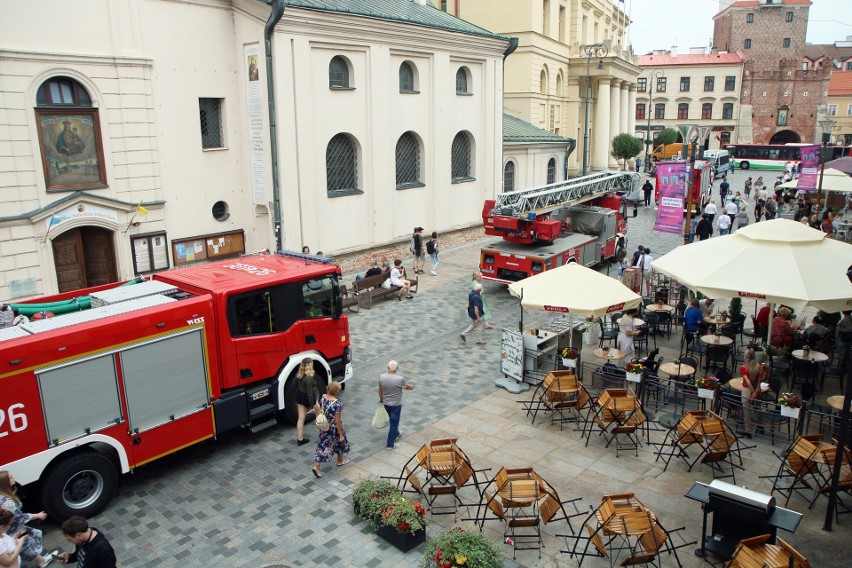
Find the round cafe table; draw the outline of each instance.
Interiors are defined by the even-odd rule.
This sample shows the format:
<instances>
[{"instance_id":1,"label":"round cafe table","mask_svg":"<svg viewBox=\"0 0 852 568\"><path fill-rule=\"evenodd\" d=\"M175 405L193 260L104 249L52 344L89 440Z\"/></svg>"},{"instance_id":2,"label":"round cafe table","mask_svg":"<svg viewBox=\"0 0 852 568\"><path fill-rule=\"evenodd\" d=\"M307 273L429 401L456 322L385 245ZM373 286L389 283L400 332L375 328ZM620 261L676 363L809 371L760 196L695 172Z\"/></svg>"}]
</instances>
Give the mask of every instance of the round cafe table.
<instances>
[{"instance_id":1,"label":"round cafe table","mask_svg":"<svg viewBox=\"0 0 852 568\"><path fill-rule=\"evenodd\" d=\"M621 359L625 356L624 352L618 349L611 348L607 351L605 351L601 348L597 348L592 352L597 358L608 361Z\"/></svg>"},{"instance_id":2,"label":"round cafe table","mask_svg":"<svg viewBox=\"0 0 852 568\"><path fill-rule=\"evenodd\" d=\"M806 357L803 350L794 350L791 355L796 359L804 361L810 361L816 363L824 362L828 360L829 357L825 354L821 352L811 349Z\"/></svg>"},{"instance_id":3,"label":"round cafe table","mask_svg":"<svg viewBox=\"0 0 852 568\"><path fill-rule=\"evenodd\" d=\"M671 313L675 311L675 307L664 304L654 303L656 304L650 304L645 307L646 310L654 312L667 312Z\"/></svg>"},{"instance_id":4,"label":"round cafe table","mask_svg":"<svg viewBox=\"0 0 852 568\"><path fill-rule=\"evenodd\" d=\"M844 399L844 395L834 395L836 396L831 396L827 398L827 403L833 408L838 411L841 411Z\"/></svg>"},{"instance_id":5,"label":"round cafe table","mask_svg":"<svg viewBox=\"0 0 852 568\"><path fill-rule=\"evenodd\" d=\"M679 364L671 362L667 363L660 364L659 370L665 373L671 377L687 376L695 373L696 369L690 365L684 364Z\"/></svg>"},{"instance_id":6,"label":"round cafe table","mask_svg":"<svg viewBox=\"0 0 852 568\"><path fill-rule=\"evenodd\" d=\"M743 377L735 377L727 383L727 386L733 389L741 392L743 389Z\"/></svg>"},{"instance_id":7,"label":"round cafe table","mask_svg":"<svg viewBox=\"0 0 852 568\"><path fill-rule=\"evenodd\" d=\"M704 322L713 325L722 325L730 323L730 319L726 317L716 316L708 316L704 318Z\"/></svg>"},{"instance_id":8,"label":"round cafe table","mask_svg":"<svg viewBox=\"0 0 852 568\"><path fill-rule=\"evenodd\" d=\"M709 335L704 335L700 338L703 343L710 345L723 346L727 346L733 344L733 339L725 336L718 336L714 334L707 334Z\"/></svg>"},{"instance_id":9,"label":"round cafe table","mask_svg":"<svg viewBox=\"0 0 852 568\"><path fill-rule=\"evenodd\" d=\"M635 317L633 318L634 324L634 326L638 328L639 327L643 326L647 323L646 322L640 318ZM618 325L622 325L622 319L624 318L619 318L617 321Z\"/></svg>"}]
</instances>

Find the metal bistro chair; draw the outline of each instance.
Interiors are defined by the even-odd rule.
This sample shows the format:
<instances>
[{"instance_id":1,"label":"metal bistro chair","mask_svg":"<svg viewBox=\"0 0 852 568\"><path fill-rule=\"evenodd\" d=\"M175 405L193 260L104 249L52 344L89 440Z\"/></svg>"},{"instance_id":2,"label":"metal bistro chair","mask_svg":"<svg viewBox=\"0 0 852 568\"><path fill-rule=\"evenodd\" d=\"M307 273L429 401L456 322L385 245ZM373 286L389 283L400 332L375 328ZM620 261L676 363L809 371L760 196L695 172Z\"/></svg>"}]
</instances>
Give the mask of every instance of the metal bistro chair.
<instances>
[{"instance_id":1,"label":"metal bistro chair","mask_svg":"<svg viewBox=\"0 0 852 568\"><path fill-rule=\"evenodd\" d=\"M618 339L618 327L612 323L606 324L602 316L598 321L600 328L600 338L599 347L603 347L605 341L609 341L612 345Z\"/></svg>"}]
</instances>

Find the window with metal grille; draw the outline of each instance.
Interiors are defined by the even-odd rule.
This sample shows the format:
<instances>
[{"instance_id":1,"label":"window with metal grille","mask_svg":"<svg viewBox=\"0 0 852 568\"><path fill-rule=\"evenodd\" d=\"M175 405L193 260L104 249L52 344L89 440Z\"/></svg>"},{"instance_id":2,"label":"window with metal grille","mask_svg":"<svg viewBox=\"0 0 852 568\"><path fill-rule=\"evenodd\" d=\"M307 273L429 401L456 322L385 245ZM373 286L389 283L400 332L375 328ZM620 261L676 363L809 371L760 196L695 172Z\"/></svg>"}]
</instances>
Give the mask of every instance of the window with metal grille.
<instances>
[{"instance_id":1,"label":"window with metal grille","mask_svg":"<svg viewBox=\"0 0 852 568\"><path fill-rule=\"evenodd\" d=\"M647 78L638 78L637 81L637 91L640 92L646 92L647 86Z\"/></svg>"},{"instance_id":2,"label":"window with metal grille","mask_svg":"<svg viewBox=\"0 0 852 568\"><path fill-rule=\"evenodd\" d=\"M37 92L37 106L61 106L84 107L91 107L91 100L88 93L83 86L73 79L66 77L56 77L44 82L39 88Z\"/></svg>"},{"instance_id":3,"label":"window with metal grille","mask_svg":"<svg viewBox=\"0 0 852 568\"><path fill-rule=\"evenodd\" d=\"M667 77L657 77L656 91L659 93L666 92L667 81Z\"/></svg>"},{"instance_id":4,"label":"window with metal grille","mask_svg":"<svg viewBox=\"0 0 852 568\"><path fill-rule=\"evenodd\" d=\"M753 23L754 19L754 14L750 13L746 15L746 22L749 23Z\"/></svg>"},{"instance_id":5,"label":"window with metal grille","mask_svg":"<svg viewBox=\"0 0 852 568\"><path fill-rule=\"evenodd\" d=\"M349 68L345 59L340 56L334 56L329 63L329 88L350 88L349 72Z\"/></svg>"},{"instance_id":6,"label":"window with metal grille","mask_svg":"<svg viewBox=\"0 0 852 568\"><path fill-rule=\"evenodd\" d=\"M638 119L645 119L646 105L643 103L637 103L636 105L635 114L635 118Z\"/></svg>"},{"instance_id":7,"label":"window with metal grille","mask_svg":"<svg viewBox=\"0 0 852 568\"><path fill-rule=\"evenodd\" d=\"M665 103L656 103L654 106L654 110L655 114L654 119L665 119Z\"/></svg>"},{"instance_id":8,"label":"window with metal grille","mask_svg":"<svg viewBox=\"0 0 852 568\"><path fill-rule=\"evenodd\" d=\"M751 39L745 39L744 42L744 49L750 49L752 45L752 43Z\"/></svg>"},{"instance_id":9,"label":"window with metal grille","mask_svg":"<svg viewBox=\"0 0 852 568\"><path fill-rule=\"evenodd\" d=\"M715 77L713 76L705 76L704 81L704 91L713 91L715 86Z\"/></svg>"},{"instance_id":10,"label":"window with metal grille","mask_svg":"<svg viewBox=\"0 0 852 568\"><path fill-rule=\"evenodd\" d=\"M725 119L733 119L733 103L723 103L723 107L722 118Z\"/></svg>"},{"instance_id":11,"label":"window with metal grille","mask_svg":"<svg viewBox=\"0 0 852 568\"><path fill-rule=\"evenodd\" d=\"M335 196L339 194L359 191L357 185L357 151L353 141L349 135L341 133L334 136L328 144L326 154L327 189L329 196Z\"/></svg>"},{"instance_id":12,"label":"window with metal grille","mask_svg":"<svg viewBox=\"0 0 852 568\"><path fill-rule=\"evenodd\" d=\"M464 181L472 178L471 157L471 142L468 133L464 132L459 132L455 137L452 144L451 155L451 175L453 181Z\"/></svg>"},{"instance_id":13,"label":"window with metal grille","mask_svg":"<svg viewBox=\"0 0 852 568\"><path fill-rule=\"evenodd\" d=\"M793 12L791 11L786 13L786 18L785 16L786 22L792 22L793 20Z\"/></svg>"},{"instance_id":14,"label":"window with metal grille","mask_svg":"<svg viewBox=\"0 0 852 568\"><path fill-rule=\"evenodd\" d=\"M782 44L783 48L789 48L791 45L791 39L789 38L784 38Z\"/></svg>"},{"instance_id":15,"label":"window with metal grille","mask_svg":"<svg viewBox=\"0 0 852 568\"><path fill-rule=\"evenodd\" d=\"M726 76L725 81L725 91L734 91L736 86L736 76Z\"/></svg>"},{"instance_id":16,"label":"window with metal grille","mask_svg":"<svg viewBox=\"0 0 852 568\"><path fill-rule=\"evenodd\" d=\"M413 186L422 186L420 175L421 167L420 146L417 138L414 133L409 131L400 136L396 145L396 183L398 189Z\"/></svg>"},{"instance_id":17,"label":"window with metal grille","mask_svg":"<svg viewBox=\"0 0 852 568\"><path fill-rule=\"evenodd\" d=\"M506 192L513 191L515 187L515 163L511 160L504 165L504 170L503 191Z\"/></svg>"},{"instance_id":18,"label":"window with metal grille","mask_svg":"<svg viewBox=\"0 0 852 568\"><path fill-rule=\"evenodd\" d=\"M712 103L703 103L702 106L701 119L712 119Z\"/></svg>"},{"instance_id":19,"label":"window with metal grille","mask_svg":"<svg viewBox=\"0 0 852 568\"><path fill-rule=\"evenodd\" d=\"M680 91L684 92L689 91L690 87L690 77L681 77L680 80Z\"/></svg>"},{"instance_id":20,"label":"window with metal grille","mask_svg":"<svg viewBox=\"0 0 852 568\"><path fill-rule=\"evenodd\" d=\"M224 148L221 109L223 99L213 98L199 98L200 123L202 142L202 148L207 149Z\"/></svg>"},{"instance_id":21,"label":"window with metal grille","mask_svg":"<svg viewBox=\"0 0 852 568\"><path fill-rule=\"evenodd\" d=\"M456 76L456 94L469 94L468 85L468 78L467 71L464 66L458 69Z\"/></svg>"},{"instance_id":22,"label":"window with metal grille","mask_svg":"<svg viewBox=\"0 0 852 568\"><path fill-rule=\"evenodd\" d=\"M688 107L689 107L688 103L679 103L677 109L677 119L688 119Z\"/></svg>"},{"instance_id":23,"label":"window with metal grille","mask_svg":"<svg viewBox=\"0 0 852 568\"><path fill-rule=\"evenodd\" d=\"M556 158L550 158L547 165L547 184L551 184L555 183L556 179Z\"/></svg>"},{"instance_id":24,"label":"window with metal grille","mask_svg":"<svg viewBox=\"0 0 852 568\"><path fill-rule=\"evenodd\" d=\"M414 71L412 65L408 62L404 62L400 65L399 72L399 92L410 93L415 91L414 76Z\"/></svg>"}]
</instances>

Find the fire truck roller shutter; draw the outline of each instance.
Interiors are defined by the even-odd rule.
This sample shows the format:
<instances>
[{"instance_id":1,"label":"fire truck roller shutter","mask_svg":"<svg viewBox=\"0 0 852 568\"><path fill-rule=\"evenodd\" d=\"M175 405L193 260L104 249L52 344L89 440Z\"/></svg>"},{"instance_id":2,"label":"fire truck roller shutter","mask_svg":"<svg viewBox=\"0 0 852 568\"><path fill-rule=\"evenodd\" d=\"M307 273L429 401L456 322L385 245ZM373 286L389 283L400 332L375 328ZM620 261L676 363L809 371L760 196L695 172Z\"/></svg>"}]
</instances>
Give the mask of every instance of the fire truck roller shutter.
<instances>
[{"instance_id":1,"label":"fire truck roller shutter","mask_svg":"<svg viewBox=\"0 0 852 568\"><path fill-rule=\"evenodd\" d=\"M318 352L303 352L291 356L279 375L279 402L284 401L283 415L286 421L291 424L296 424L298 417L298 411L296 405L296 396L297 392L296 375L299 365L304 358L310 358L314 360L315 379L317 389L315 393L318 397L325 394L331 372L327 362ZM310 411L307 420L313 420L313 415Z\"/></svg>"}]
</instances>

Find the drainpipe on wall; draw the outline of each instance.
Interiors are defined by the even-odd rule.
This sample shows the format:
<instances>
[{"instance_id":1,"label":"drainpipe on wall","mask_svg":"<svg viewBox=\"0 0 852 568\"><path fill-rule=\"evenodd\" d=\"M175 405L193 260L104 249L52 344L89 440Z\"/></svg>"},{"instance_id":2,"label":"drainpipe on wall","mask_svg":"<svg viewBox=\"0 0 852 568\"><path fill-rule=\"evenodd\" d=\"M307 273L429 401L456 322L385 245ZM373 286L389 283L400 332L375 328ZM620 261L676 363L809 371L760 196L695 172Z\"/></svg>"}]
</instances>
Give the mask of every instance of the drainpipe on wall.
<instances>
[{"instance_id":1,"label":"drainpipe on wall","mask_svg":"<svg viewBox=\"0 0 852 568\"><path fill-rule=\"evenodd\" d=\"M264 28L264 35L266 66L270 139L272 174L273 223L276 251L283 250L281 223L277 139L273 66L272 43L272 33L283 15L285 7L284 0L272 0L272 10Z\"/></svg>"}]
</instances>

